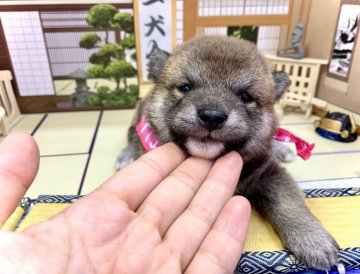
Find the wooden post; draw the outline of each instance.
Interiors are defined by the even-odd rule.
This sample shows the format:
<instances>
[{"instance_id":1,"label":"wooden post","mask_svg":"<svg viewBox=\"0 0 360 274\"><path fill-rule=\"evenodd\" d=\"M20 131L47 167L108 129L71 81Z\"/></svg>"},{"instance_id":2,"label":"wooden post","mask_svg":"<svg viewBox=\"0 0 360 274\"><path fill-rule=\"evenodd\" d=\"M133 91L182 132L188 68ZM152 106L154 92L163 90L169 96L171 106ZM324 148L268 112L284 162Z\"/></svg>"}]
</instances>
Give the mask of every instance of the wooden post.
<instances>
[{"instance_id":1,"label":"wooden post","mask_svg":"<svg viewBox=\"0 0 360 274\"><path fill-rule=\"evenodd\" d=\"M183 3L183 40L185 41L195 37L196 33L196 23L198 15L198 0L184 0Z\"/></svg>"}]
</instances>

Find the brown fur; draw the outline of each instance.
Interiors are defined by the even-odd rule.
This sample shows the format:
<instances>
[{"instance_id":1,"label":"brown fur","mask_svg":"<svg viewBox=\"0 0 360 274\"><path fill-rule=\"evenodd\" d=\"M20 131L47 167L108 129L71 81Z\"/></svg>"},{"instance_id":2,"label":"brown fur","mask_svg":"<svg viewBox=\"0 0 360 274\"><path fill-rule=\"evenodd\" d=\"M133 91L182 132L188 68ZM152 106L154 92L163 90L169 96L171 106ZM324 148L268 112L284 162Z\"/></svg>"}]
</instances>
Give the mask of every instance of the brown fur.
<instances>
[{"instance_id":1,"label":"brown fur","mask_svg":"<svg viewBox=\"0 0 360 274\"><path fill-rule=\"evenodd\" d=\"M277 127L277 122L274 110L274 104L287 88L289 81L284 73L270 71L266 63L253 44L233 38L217 37L202 37L193 40L176 49L171 55L158 51L152 56L149 67L149 77L154 81L155 86L146 98L139 104L135 118L129 132L129 144L119 157L117 163L118 169L138 158L141 145L135 131L135 126L141 115L146 115L153 129L162 143L173 141L179 145L186 153L211 159L216 158L231 150L237 150L245 162L236 193L248 198L253 206L266 218L270 221L280 236L285 246L294 253L296 257L309 267L326 270L338 262L338 247L335 241L306 207L302 193L293 179L279 164L272 149L272 137ZM190 91L182 91L184 85L190 85ZM201 116L204 111L211 116Z\"/></svg>"}]
</instances>

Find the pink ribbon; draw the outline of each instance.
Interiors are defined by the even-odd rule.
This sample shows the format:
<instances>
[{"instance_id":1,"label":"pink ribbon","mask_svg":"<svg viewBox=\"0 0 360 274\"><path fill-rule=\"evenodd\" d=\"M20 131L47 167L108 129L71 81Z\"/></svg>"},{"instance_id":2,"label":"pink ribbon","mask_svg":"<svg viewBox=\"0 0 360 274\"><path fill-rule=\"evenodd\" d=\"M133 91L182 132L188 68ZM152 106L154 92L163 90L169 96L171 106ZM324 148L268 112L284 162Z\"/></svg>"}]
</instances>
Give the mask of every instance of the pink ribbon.
<instances>
[{"instance_id":1,"label":"pink ribbon","mask_svg":"<svg viewBox=\"0 0 360 274\"><path fill-rule=\"evenodd\" d=\"M285 129L281 128L278 128L275 135L273 138L274 140L290 143L295 143L295 146L297 151L297 155L298 155L305 160L307 160L311 155L312 149L314 148L315 144L310 144L304 140Z\"/></svg>"}]
</instances>

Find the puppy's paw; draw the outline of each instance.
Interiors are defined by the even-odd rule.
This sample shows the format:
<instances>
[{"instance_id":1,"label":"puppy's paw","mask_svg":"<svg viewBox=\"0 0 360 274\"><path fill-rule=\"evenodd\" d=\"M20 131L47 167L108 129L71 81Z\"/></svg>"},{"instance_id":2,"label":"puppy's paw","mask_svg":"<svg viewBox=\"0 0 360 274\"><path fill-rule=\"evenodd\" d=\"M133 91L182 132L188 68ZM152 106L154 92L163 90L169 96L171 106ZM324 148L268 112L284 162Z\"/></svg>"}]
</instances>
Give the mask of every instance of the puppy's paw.
<instances>
[{"instance_id":1,"label":"puppy's paw","mask_svg":"<svg viewBox=\"0 0 360 274\"><path fill-rule=\"evenodd\" d=\"M136 160L136 158L132 150L128 148L125 148L122 152L117 158L116 162L115 163L115 169L118 170L122 169L123 168L132 162Z\"/></svg>"},{"instance_id":2,"label":"puppy's paw","mask_svg":"<svg viewBox=\"0 0 360 274\"><path fill-rule=\"evenodd\" d=\"M283 162L291 162L295 161L296 157L296 155L294 151L288 146L287 145L274 140L273 142L272 140L272 148L276 158Z\"/></svg>"},{"instance_id":3,"label":"puppy's paw","mask_svg":"<svg viewBox=\"0 0 360 274\"><path fill-rule=\"evenodd\" d=\"M307 232L302 234L300 233L293 237L290 243L287 244L288 248L293 252L296 258L310 268L314 268L319 270L323 270L327 271L333 266L337 264L339 259L338 254L339 248L336 242L325 230L320 231L316 229L315 231Z\"/></svg>"}]
</instances>

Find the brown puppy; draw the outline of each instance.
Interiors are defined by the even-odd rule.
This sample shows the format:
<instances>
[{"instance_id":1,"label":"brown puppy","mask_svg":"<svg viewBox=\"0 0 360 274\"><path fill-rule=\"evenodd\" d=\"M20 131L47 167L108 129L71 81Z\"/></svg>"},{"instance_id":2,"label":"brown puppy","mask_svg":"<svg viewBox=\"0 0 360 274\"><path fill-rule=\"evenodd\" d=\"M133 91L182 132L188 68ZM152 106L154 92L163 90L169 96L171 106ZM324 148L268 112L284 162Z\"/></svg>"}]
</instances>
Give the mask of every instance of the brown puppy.
<instances>
[{"instance_id":1,"label":"brown puppy","mask_svg":"<svg viewBox=\"0 0 360 274\"><path fill-rule=\"evenodd\" d=\"M142 116L146 117L151 128L161 143L173 141L179 145L187 154L212 159L216 158L231 150L237 150L243 158L244 166L236 193L247 197L251 203L274 227L280 236L285 246L294 253L297 258L309 267L326 270L338 262L338 247L335 241L310 212L305 205L302 192L289 174L279 165L272 149L272 137L277 127L277 122L274 110L274 102L281 97L289 83L287 74L279 72L271 72L266 63L254 45L248 42L233 38L204 36L190 41L178 48L170 55L158 50L151 58L149 66L149 78L153 80L155 85L151 92L139 105L132 125L129 130L129 144L119 157L116 164L118 169L139 157L143 152L139 138L136 133L135 127Z\"/></svg>"}]
</instances>

